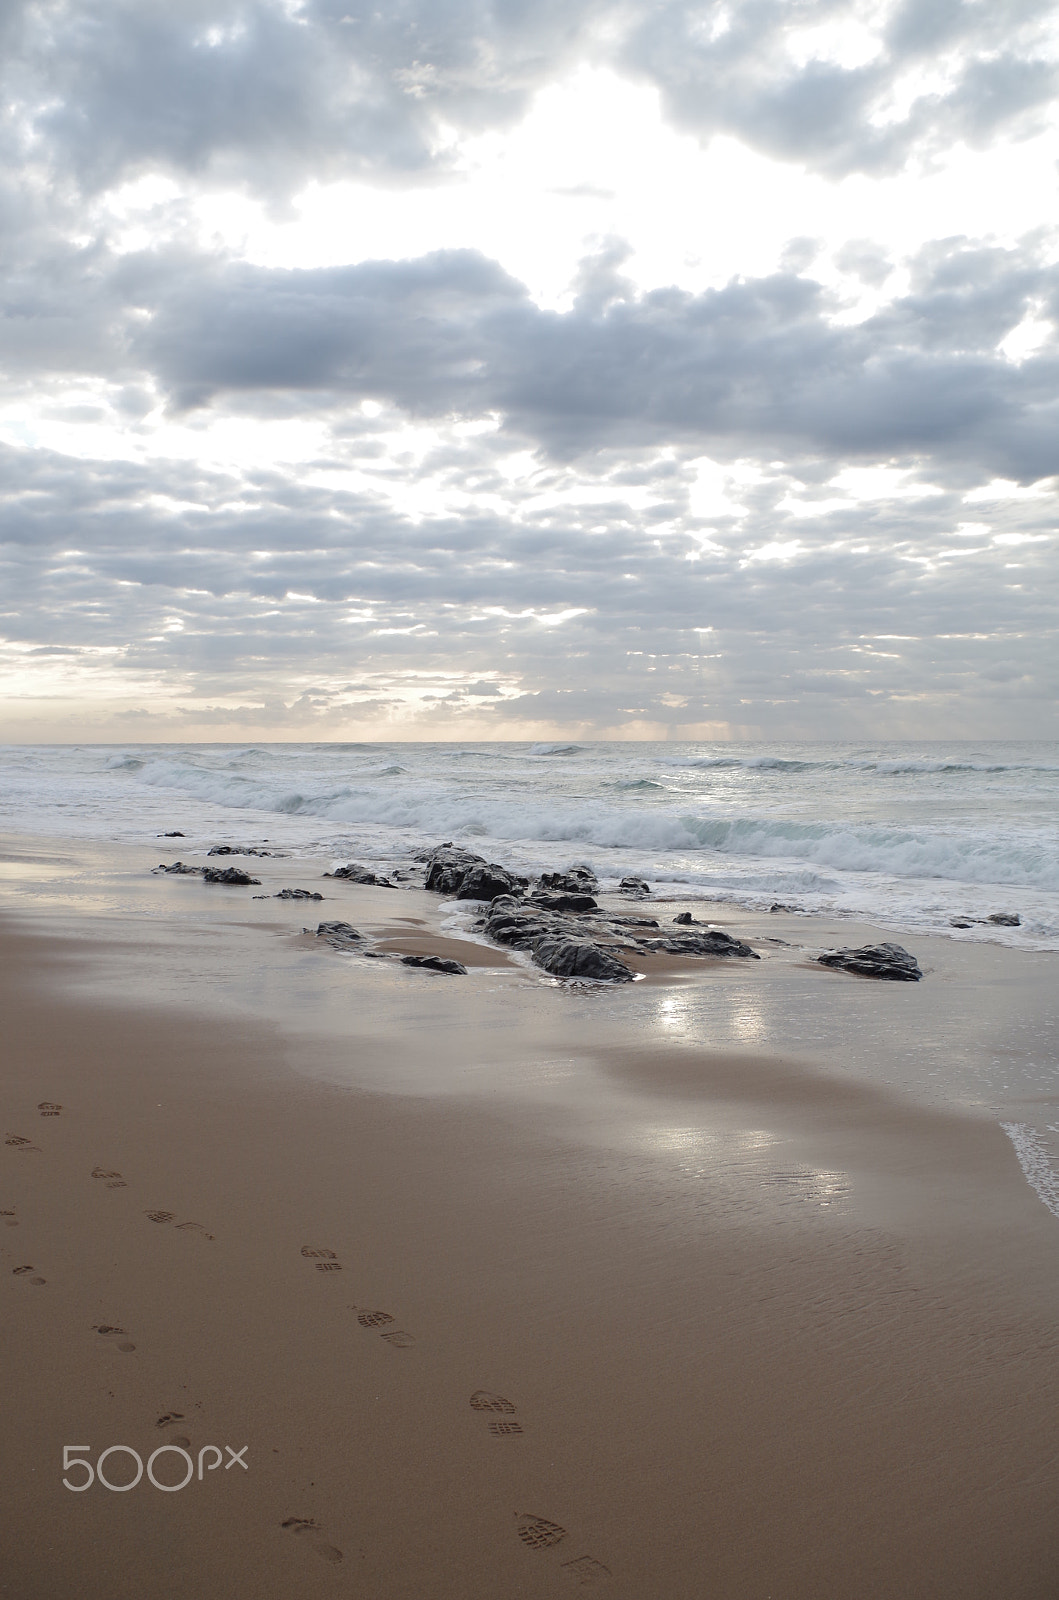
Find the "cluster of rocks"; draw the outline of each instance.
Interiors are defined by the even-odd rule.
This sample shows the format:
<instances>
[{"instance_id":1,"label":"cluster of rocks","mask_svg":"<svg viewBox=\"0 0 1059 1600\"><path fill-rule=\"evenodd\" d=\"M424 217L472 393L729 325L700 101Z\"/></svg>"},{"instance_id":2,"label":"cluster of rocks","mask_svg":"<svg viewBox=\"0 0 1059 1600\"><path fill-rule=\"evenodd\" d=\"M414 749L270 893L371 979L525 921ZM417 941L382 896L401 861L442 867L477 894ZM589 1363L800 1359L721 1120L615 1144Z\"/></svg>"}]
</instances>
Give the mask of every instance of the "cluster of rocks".
<instances>
[{"instance_id":1,"label":"cluster of rocks","mask_svg":"<svg viewBox=\"0 0 1059 1600\"><path fill-rule=\"evenodd\" d=\"M260 886L261 880L251 876L239 868L232 867L227 869L190 866L179 861L168 865L161 864L151 871L158 873L201 876L205 882L244 886Z\"/></svg>"},{"instance_id":2,"label":"cluster of rocks","mask_svg":"<svg viewBox=\"0 0 1059 1600\"><path fill-rule=\"evenodd\" d=\"M207 852L207 856L229 856L238 855L262 857L269 857L278 856L283 853L260 849L253 847L240 847L224 845L215 845Z\"/></svg>"},{"instance_id":3,"label":"cluster of rocks","mask_svg":"<svg viewBox=\"0 0 1059 1600\"><path fill-rule=\"evenodd\" d=\"M311 901L321 902L325 898L321 893L302 889L286 888L272 895L255 896L251 898L258 900L273 898L284 900Z\"/></svg>"},{"instance_id":4,"label":"cluster of rocks","mask_svg":"<svg viewBox=\"0 0 1059 1600\"><path fill-rule=\"evenodd\" d=\"M914 957L907 950L896 944L887 942L874 946L840 949L817 957L818 964L864 976L881 979L917 982L922 978L922 972Z\"/></svg>"}]
</instances>

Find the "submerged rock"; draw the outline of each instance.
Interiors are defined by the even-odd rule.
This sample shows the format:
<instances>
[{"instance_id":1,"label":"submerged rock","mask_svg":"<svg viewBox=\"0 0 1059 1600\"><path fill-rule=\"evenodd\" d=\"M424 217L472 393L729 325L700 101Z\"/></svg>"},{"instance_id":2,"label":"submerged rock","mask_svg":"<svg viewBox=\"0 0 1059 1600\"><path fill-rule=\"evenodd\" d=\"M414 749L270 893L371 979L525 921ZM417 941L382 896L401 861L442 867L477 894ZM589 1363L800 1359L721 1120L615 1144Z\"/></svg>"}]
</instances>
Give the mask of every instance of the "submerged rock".
<instances>
[{"instance_id":1,"label":"submerged rock","mask_svg":"<svg viewBox=\"0 0 1059 1600\"><path fill-rule=\"evenodd\" d=\"M226 869L212 868L201 869L204 881L211 883L219 883L237 886L260 886L261 880L254 878L240 868L231 867Z\"/></svg>"},{"instance_id":2,"label":"submerged rock","mask_svg":"<svg viewBox=\"0 0 1059 1600\"><path fill-rule=\"evenodd\" d=\"M629 876L622 879L618 886L618 893L640 898L650 895L651 891L648 883L640 877Z\"/></svg>"},{"instance_id":3,"label":"submerged rock","mask_svg":"<svg viewBox=\"0 0 1059 1600\"><path fill-rule=\"evenodd\" d=\"M158 837L169 838L182 838L186 835L181 831L175 830L160 834Z\"/></svg>"},{"instance_id":4,"label":"submerged rock","mask_svg":"<svg viewBox=\"0 0 1059 1600\"><path fill-rule=\"evenodd\" d=\"M456 898L487 901L491 901L502 895L520 895L527 881L520 878L495 863L474 864L461 877L456 888Z\"/></svg>"},{"instance_id":5,"label":"submerged rock","mask_svg":"<svg viewBox=\"0 0 1059 1600\"><path fill-rule=\"evenodd\" d=\"M999 926L1016 927L1021 926L1021 919L1019 913L999 912L989 915L986 919L988 923Z\"/></svg>"},{"instance_id":6,"label":"submerged rock","mask_svg":"<svg viewBox=\"0 0 1059 1600\"><path fill-rule=\"evenodd\" d=\"M271 857L279 853L268 850L264 850L253 847L236 847L224 845L213 846L208 852L208 856L226 856L239 855L263 857Z\"/></svg>"},{"instance_id":7,"label":"submerged rock","mask_svg":"<svg viewBox=\"0 0 1059 1600\"><path fill-rule=\"evenodd\" d=\"M467 975L468 969L461 963L453 959L432 955L425 956L419 955L406 955L401 957L402 964L413 967L424 968L443 973L457 975Z\"/></svg>"},{"instance_id":8,"label":"submerged rock","mask_svg":"<svg viewBox=\"0 0 1059 1600\"><path fill-rule=\"evenodd\" d=\"M636 975L625 963L609 952L590 942L580 942L558 936L546 936L538 939L533 949L532 958L534 963L552 975L569 978L573 977L613 982L631 982Z\"/></svg>"},{"instance_id":9,"label":"submerged rock","mask_svg":"<svg viewBox=\"0 0 1059 1600\"><path fill-rule=\"evenodd\" d=\"M356 863L351 863L335 869L334 873L325 873L323 876L338 879L342 879L364 885L387 887L394 886L389 880Z\"/></svg>"},{"instance_id":10,"label":"submerged rock","mask_svg":"<svg viewBox=\"0 0 1059 1600\"><path fill-rule=\"evenodd\" d=\"M329 944L338 949L348 948L363 941L363 935L350 924L340 921L320 922L316 931L316 937L326 939Z\"/></svg>"},{"instance_id":11,"label":"submerged rock","mask_svg":"<svg viewBox=\"0 0 1059 1600\"><path fill-rule=\"evenodd\" d=\"M886 942L876 946L843 949L825 954L817 958L819 964L870 977L900 981L920 981L922 972L914 957L902 947L893 943Z\"/></svg>"},{"instance_id":12,"label":"submerged rock","mask_svg":"<svg viewBox=\"0 0 1059 1600\"><path fill-rule=\"evenodd\" d=\"M170 874L201 875L205 869L185 864L179 860L169 865L161 864L151 871Z\"/></svg>"},{"instance_id":13,"label":"submerged rock","mask_svg":"<svg viewBox=\"0 0 1059 1600\"><path fill-rule=\"evenodd\" d=\"M703 932L693 932L667 936L657 939L646 939L641 941L643 948L655 952L664 951L671 954L712 956L730 956L743 958L760 959L757 953L747 944L719 930L709 929Z\"/></svg>"}]
</instances>

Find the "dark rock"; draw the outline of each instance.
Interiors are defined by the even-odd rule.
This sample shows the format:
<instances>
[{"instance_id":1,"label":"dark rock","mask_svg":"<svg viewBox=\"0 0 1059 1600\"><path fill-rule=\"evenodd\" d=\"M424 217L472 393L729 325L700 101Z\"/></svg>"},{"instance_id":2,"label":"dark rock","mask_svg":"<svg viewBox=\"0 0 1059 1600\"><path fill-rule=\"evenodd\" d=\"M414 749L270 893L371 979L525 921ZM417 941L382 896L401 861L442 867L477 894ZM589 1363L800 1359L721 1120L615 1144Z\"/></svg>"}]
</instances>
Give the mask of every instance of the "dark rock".
<instances>
[{"instance_id":1,"label":"dark rock","mask_svg":"<svg viewBox=\"0 0 1059 1600\"><path fill-rule=\"evenodd\" d=\"M598 981L625 982L633 981L635 974L627 965L609 952L590 942L580 942L558 936L546 935L538 940L534 946L532 958L535 964L551 974L559 977L592 979Z\"/></svg>"},{"instance_id":2,"label":"dark rock","mask_svg":"<svg viewBox=\"0 0 1059 1600\"><path fill-rule=\"evenodd\" d=\"M363 937L356 929L346 922L339 921L321 922L316 931L316 937L325 939L336 949L348 948L362 941Z\"/></svg>"},{"instance_id":3,"label":"dark rock","mask_svg":"<svg viewBox=\"0 0 1059 1600\"><path fill-rule=\"evenodd\" d=\"M745 958L760 959L756 952L748 945L719 930L710 929L706 931L669 936L659 939L646 939L641 941L642 947L653 952L663 951L674 954L708 956L729 956Z\"/></svg>"},{"instance_id":4,"label":"dark rock","mask_svg":"<svg viewBox=\"0 0 1059 1600\"><path fill-rule=\"evenodd\" d=\"M817 957L819 964L870 977L900 981L919 981L923 975L914 957L899 945L887 942L874 947L868 946L855 949L846 948Z\"/></svg>"},{"instance_id":5,"label":"dark rock","mask_svg":"<svg viewBox=\"0 0 1059 1600\"><path fill-rule=\"evenodd\" d=\"M252 847L236 847L220 845L213 847L207 852L208 856L227 856L238 855L262 857L271 857L279 853Z\"/></svg>"},{"instance_id":6,"label":"dark rock","mask_svg":"<svg viewBox=\"0 0 1059 1600\"><path fill-rule=\"evenodd\" d=\"M520 895L526 883L526 879L521 879L495 863L475 864L463 874L456 887L456 898L486 901L491 901L499 896Z\"/></svg>"},{"instance_id":7,"label":"dark rock","mask_svg":"<svg viewBox=\"0 0 1059 1600\"><path fill-rule=\"evenodd\" d=\"M201 875L205 869L184 864L180 860L170 865L161 864L152 871L173 874Z\"/></svg>"},{"instance_id":8,"label":"dark rock","mask_svg":"<svg viewBox=\"0 0 1059 1600\"><path fill-rule=\"evenodd\" d=\"M780 902L775 902L770 905L769 909L770 913L785 912L799 912L804 909L796 905Z\"/></svg>"},{"instance_id":9,"label":"dark rock","mask_svg":"<svg viewBox=\"0 0 1059 1600\"><path fill-rule=\"evenodd\" d=\"M571 867L562 873L557 872L541 874L538 884L538 890L577 894L590 894L598 890L598 880L593 870L585 865L577 865Z\"/></svg>"},{"instance_id":10,"label":"dark rock","mask_svg":"<svg viewBox=\"0 0 1059 1600\"><path fill-rule=\"evenodd\" d=\"M241 869L233 867L228 869L210 868L203 869L203 877L206 882L241 886L260 885L261 880L252 877Z\"/></svg>"},{"instance_id":11,"label":"dark rock","mask_svg":"<svg viewBox=\"0 0 1059 1600\"><path fill-rule=\"evenodd\" d=\"M182 838L186 835L181 831L177 830L175 831L171 831L158 835L158 837L169 838Z\"/></svg>"},{"instance_id":12,"label":"dark rock","mask_svg":"<svg viewBox=\"0 0 1059 1600\"><path fill-rule=\"evenodd\" d=\"M1021 925L1021 919L1018 913L999 912L989 915L986 919L988 923L999 926L1016 927Z\"/></svg>"},{"instance_id":13,"label":"dark rock","mask_svg":"<svg viewBox=\"0 0 1059 1600\"><path fill-rule=\"evenodd\" d=\"M472 867L488 865L482 857L464 849L447 845L436 848L428 858L425 885L426 889L443 894L454 894L465 876Z\"/></svg>"},{"instance_id":14,"label":"dark rock","mask_svg":"<svg viewBox=\"0 0 1059 1600\"><path fill-rule=\"evenodd\" d=\"M656 919L645 917L626 915L607 914L607 921L609 925L623 928L627 927L636 928L657 928L659 925Z\"/></svg>"},{"instance_id":15,"label":"dark rock","mask_svg":"<svg viewBox=\"0 0 1059 1600\"><path fill-rule=\"evenodd\" d=\"M580 893L543 893L536 890L530 898L532 903L538 905L543 909L558 912L570 911L580 913L590 912L598 909L597 901L590 894Z\"/></svg>"},{"instance_id":16,"label":"dark rock","mask_svg":"<svg viewBox=\"0 0 1059 1600\"><path fill-rule=\"evenodd\" d=\"M674 924L687 925L691 925L696 921L690 912L684 912L676 916L672 919Z\"/></svg>"},{"instance_id":17,"label":"dark rock","mask_svg":"<svg viewBox=\"0 0 1059 1600\"><path fill-rule=\"evenodd\" d=\"M324 876L339 879L343 879L360 884L384 887L390 887L394 886L388 879L354 863L337 868L333 873L325 873Z\"/></svg>"},{"instance_id":18,"label":"dark rock","mask_svg":"<svg viewBox=\"0 0 1059 1600\"><path fill-rule=\"evenodd\" d=\"M648 896L651 892L649 884L641 878L635 877L625 877L620 881L617 892L640 898Z\"/></svg>"},{"instance_id":19,"label":"dark rock","mask_svg":"<svg viewBox=\"0 0 1059 1600\"><path fill-rule=\"evenodd\" d=\"M296 900L321 901L325 898L320 893L299 889L286 888L271 897L286 900Z\"/></svg>"},{"instance_id":20,"label":"dark rock","mask_svg":"<svg viewBox=\"0 0 1059 1600\"><path fill-rule=\"evenodd\" d=\"M955 919L950 919L949 925L954 928L959 929L970 929L974 924L972 919L957 918Z\"/></svg>"},{"instance_id":21,"label":"dark rock","mask_svg":"<svg viewBox=\"0 0 1059 1600\"><path fill-rule=\"evenodd\" d=\"M458 975L467 975L468 969L462 964L455 960L434 955L423 956L419 955L404 955L401 959L402 964L414 967L427 969L443 973Z\"/></svg>"}]
</instances>

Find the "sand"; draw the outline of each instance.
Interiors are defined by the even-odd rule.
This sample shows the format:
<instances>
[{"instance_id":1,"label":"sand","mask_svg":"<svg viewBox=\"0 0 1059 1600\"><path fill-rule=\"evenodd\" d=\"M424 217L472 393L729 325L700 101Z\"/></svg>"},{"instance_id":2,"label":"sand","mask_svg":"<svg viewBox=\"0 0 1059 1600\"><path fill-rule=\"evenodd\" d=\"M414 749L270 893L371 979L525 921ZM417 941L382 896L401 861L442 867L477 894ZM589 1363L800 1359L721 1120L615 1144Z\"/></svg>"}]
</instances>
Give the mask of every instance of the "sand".
<instances>
[{"instance_id":1,"label":"sand","mask_svg":"<svg viewBox=\"0 0 1059 1600\"><path fill-rule=\"evenodd\" d=\"M467 979L337 955L300 929L324 916L348 918L401 949L467 948L426 895L346 888L310 907L146 875L153 851L112 853L13 847L0 936L0 1287L4 1333L0 1595L32 1599L361 1596L379 1600L535 1600L583 1591L630 1600L1034 1597L1054 1592L1057 1549L1059 1223L1024 1179L1000 1115L1057 1121L1052 1090L1036 1082L1057 958L909 939L929 974L920 986L878 985L812 968L799 948L759 945L768 960L660 974L620 992L570 991L479 945ZM223 1462L179 1492L63 1488L63 1446L150 1452L178 1440L192 1458L212 1444ZM974 1086L1002 1036L1011 1044L1011 1105L1001 1108ZM728 912L728 926L760 937L809 937L805 924ZM285 863L261 863L262 878L313 886ZM119 1453L102 1464L112 1482L128 1482L134 1460ZM169 1452L154 1473L178 1481L184 1458ZM940 1084L933 1067L955 1053L958 1067Z\"/></svg>"}]
</instances>

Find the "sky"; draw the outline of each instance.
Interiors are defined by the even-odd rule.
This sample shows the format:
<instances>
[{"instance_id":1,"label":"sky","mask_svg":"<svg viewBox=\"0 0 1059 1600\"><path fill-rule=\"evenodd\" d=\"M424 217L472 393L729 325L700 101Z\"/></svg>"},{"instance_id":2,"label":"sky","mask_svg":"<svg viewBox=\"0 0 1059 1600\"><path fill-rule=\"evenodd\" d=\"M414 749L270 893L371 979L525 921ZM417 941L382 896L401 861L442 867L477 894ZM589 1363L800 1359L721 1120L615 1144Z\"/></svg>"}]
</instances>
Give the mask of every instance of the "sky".
<instances>
[{"instance_id":1,"label":"sky","mask_svg":"<svg viewBox=\"0 0 1059 1600\"><path fill-rule=\"evenodd\" d=\"M705 0L285 0L0 0L0 740L8 742L618 738L852 740L1059 737L1055 488L1059 479L1059 20L1042 0Z\"/></svg>"}]
</instances>

